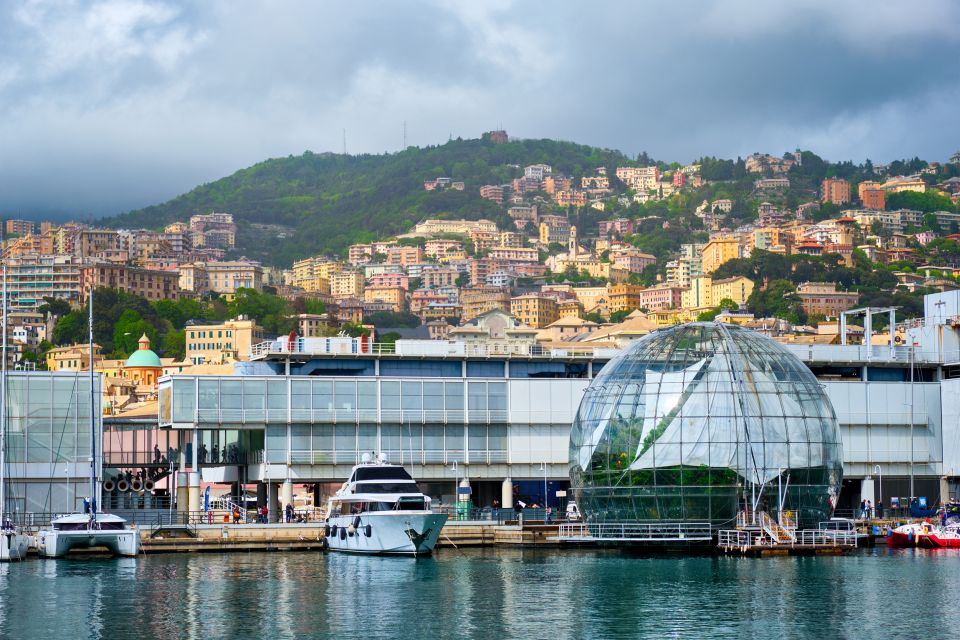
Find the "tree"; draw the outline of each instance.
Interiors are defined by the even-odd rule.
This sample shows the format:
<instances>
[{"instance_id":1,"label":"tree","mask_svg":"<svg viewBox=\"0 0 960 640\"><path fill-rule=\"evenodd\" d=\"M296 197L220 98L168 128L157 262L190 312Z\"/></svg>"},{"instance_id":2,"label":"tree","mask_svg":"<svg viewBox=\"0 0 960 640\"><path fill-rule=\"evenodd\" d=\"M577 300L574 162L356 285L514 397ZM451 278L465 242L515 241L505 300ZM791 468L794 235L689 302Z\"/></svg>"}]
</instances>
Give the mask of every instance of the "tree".
<instances>
[{"instance_id":1,"label":"tree","mask_svg":"<svg viewBox=\"0 0 960 640\"><path fill-rule=\"evenodd\" d=\"M900 208L919 210L924 212L947 211L956 211L956 208L950 198L933 191L918 192L914 191L905 191L897 193L892 193L887 196L886 205L889 210L902 209Z\"/></svg>"},{"instance_id":2,"label":"tree","mask_svg":"<svg viewBox=\"0 0 960 640\"><path fill-rule=\"evenodd\" d=\"M635 309L627 309L611 313L609 319L611 323L619 323L624 321Z\"/></svg>"},{"instance_id":3,"label":"tree","mask_svg":"<svg viewBox=\"0 0 960 640\"><path fill-rule=\"evenodd\" d=\"M44 304L38 307L38 311L43 314L45 318L47 318L52 315L54 317L62 317L71 311L71 308L68 302L60 298L44 297Z\"/></svg>"},{"instance_id":4,"label":"tree","mask_svg":"<svg viewBox=\"0 0 960 640\"><path fill-rule=\"evenodd\" d=\"M54 344L61 346L80 343L85 340L88 330L87 314L81 311L72 311L59 318L52 333L52 340Z\"/></svg>"},{"instance_id":5,"label":"tree","mask_svg":"<svg viewBox=\"0 0 960 640\"><path fill-rule=\"evenodd\" d=\"M172 358L179 361L185 359L185 330L170 330L163 339L162 348L162 352L165 357Z\"/></svg>"},{"instance_id":6,"label":"tree","mask_svg":"<svg viewBox=\"0 0 960 640\"><path fill-rule=\"evenodd\" d=\"M150 339L151 345L157 348L160 346L157 340L157 330L153 325L142 318L139 312L129 309L122 313L115 324L112 339L114 357L121 358L126 358L139 348L138 341L144 334Z\"/></svg>"},{"instance_id":7,"label":"tree","mask_svg":"<svg viewBox=\"0 0 960 640\"><path fill-rule=\"evenodd\" d=\"M293 327L293 321L289 316L288 302L278 296L266 293L261 293L249 288L238 288L233 299L227 306L232 317L244 316L254 320L263 327L266 332L278 335L287 334Z\"/></svg>"},{"instance_id":8,"label":"tree","mask_svg":"<svg viewBox=\"0 0 960 640\"><path fill-rule=\"evenodd\" d=\"M758 317L774 317L786 319L794 324L803 324L806 320L806 314L803 310L801 300L797 294L795 284L787 280L781 279L770 282L766 289L755 289L748 300L748 309Z\"/></svg>"}]
</instances>

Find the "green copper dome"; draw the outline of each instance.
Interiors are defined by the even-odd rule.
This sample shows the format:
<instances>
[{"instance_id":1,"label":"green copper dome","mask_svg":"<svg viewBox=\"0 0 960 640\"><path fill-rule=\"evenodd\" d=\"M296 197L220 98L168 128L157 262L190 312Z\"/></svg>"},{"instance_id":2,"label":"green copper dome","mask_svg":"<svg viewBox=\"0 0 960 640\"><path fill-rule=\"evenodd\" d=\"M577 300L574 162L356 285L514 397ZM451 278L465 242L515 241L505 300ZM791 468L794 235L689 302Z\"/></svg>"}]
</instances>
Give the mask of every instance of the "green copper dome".
<instances>
[{"instance_id":1,"label":"green copper dome","mask_svg":"<svg viewBox=\"0 0 960 640\"><path fill-rule=\"evenodd\" d=\"M162 363L156 353L150 349L150 339L144 334L139 341L139 349L128 358L125 365L126 368L133 367L149 367L162 368Z\"/></svg>"}]
</instances>

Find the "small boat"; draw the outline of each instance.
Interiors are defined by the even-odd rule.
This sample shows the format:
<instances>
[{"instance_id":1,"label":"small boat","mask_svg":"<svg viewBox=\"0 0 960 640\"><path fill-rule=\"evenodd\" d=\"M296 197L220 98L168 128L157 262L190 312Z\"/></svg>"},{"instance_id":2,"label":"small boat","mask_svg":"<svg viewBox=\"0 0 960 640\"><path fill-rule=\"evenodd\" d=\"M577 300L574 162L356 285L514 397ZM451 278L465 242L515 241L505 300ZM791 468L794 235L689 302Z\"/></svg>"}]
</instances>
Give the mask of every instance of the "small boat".
<instances>
[{"instance_id":1,"label":"small boat","mask_svg":"<svg viewBox=\"0 0 960 640\"><path fill-rule=\"evenodd\" d=\"M932 546L928 538L936 528L929 522L924 522L920 523L911 523L899 526L891 530L887 536L886 541L887 546L894 547L927 547Z\"/></svg>"},{"instance_id":2,"label":"small boat","mask_svg":"<svg viewBox=\"0 0 960 640\"><path fill-rule=\"evenodd\" d=\"M135 557L139 554L139 530L126 528L126 520L118 516L101 512L92 516L88 514L71 514L52 519L50 528L39 531L37 543L39 552L42 557L53 558L63 557L72 549L88 549L103 548L118 556Z\"/></svg>"},{"instance_id":3,"label":"small boat","mask_svg":"<svg viewBox=\"0 0 960 640\"><path fill-rule=\"evenodd\" d=\"M402 466L390 464L382 453L374 459L371 454L364 454L360 465L354 467L348 480L336 494L329 499L325 534L329 550L368 554L430 555L438 540L441 530L447 519L447 515L431 512L430 498L422 493L414 480Z\"/></svg>"},{"instance_id":4,"label":"small boat","mask_svg":"<svg viewBox=\"0 0 960 640\"><path fill-rule=\"evenodd\" d=\"M960 525L956 524L946 526L936 529L928 535L927 539L933 548L960 548Z\"/></svg>"}]
</instances>

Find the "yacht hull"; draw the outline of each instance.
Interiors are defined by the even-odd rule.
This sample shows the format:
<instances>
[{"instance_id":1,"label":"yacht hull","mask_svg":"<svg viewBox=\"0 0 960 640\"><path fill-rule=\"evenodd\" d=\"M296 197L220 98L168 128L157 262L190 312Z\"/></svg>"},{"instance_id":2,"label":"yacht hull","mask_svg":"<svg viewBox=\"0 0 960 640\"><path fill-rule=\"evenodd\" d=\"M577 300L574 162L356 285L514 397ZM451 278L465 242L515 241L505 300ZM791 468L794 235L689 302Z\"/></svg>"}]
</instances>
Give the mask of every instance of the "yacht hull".
<instances>
[{"instance_id":1,"label":"yacht hull","mask_svg":"<svg viewBox=\"0 0 960 640\"><path fill-rule=\"evenodd\" d=\"M372 512L355 515L343 515L329 518L326 538L329 549L333 551L368 554L430 555L437 542L443 526L447 519L447 515L428 512Z\"/></svg>"},{"instance_id":2,"label":"yacht hull","mask_svg":"<svg viewBox=\"0 0 960 640\"><path fill-rule=\"evenodd\" d=\"M71 549L89 549L104 548L110 551L115 555L126 557L136 557L140 550L140 539L138 530L128 529L121 530L42 530L38 535L38 549L41 557L50 558L59 558L65 556Z\"/></svg>"},{"instance_id":3,"label":"yacht hull","mask_svg":"<svg viewBox=\"0 0 960 640\"><path fill-rule=\"evenodd\" d=\"M19 561L26 557L30 544L30 537L24 534L14 531L3 531L0 537L0 562Z\"/></svg>"}]
</instances>

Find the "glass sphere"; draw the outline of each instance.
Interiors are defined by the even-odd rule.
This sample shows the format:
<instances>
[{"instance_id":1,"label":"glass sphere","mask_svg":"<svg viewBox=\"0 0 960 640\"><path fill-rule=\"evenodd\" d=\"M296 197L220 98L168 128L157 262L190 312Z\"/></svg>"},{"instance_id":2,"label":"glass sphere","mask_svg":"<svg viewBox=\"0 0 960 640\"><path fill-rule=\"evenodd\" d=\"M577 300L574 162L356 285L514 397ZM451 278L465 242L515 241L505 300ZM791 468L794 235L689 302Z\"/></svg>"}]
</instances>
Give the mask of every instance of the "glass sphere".
<instances>
[{"instance_id":1,"label":"glass sphere","mask_svg":"<svg viewBox=\"0 0 960 640\"><path fill-rule=\"evenodd\" d=\"M800 527L814 527L831 517L842 479L842 454L840 434L835 412L820 383L805 365L784 346L760 334L735 325L701 321L659 330L636 342L601 369L583 397L570 436L571 485L580 510L588 522L641 522L645 521L710 523L714 528L734 528L739 510L765 510L775 515L781 511Z\"/></svg>"}]
</instances>

